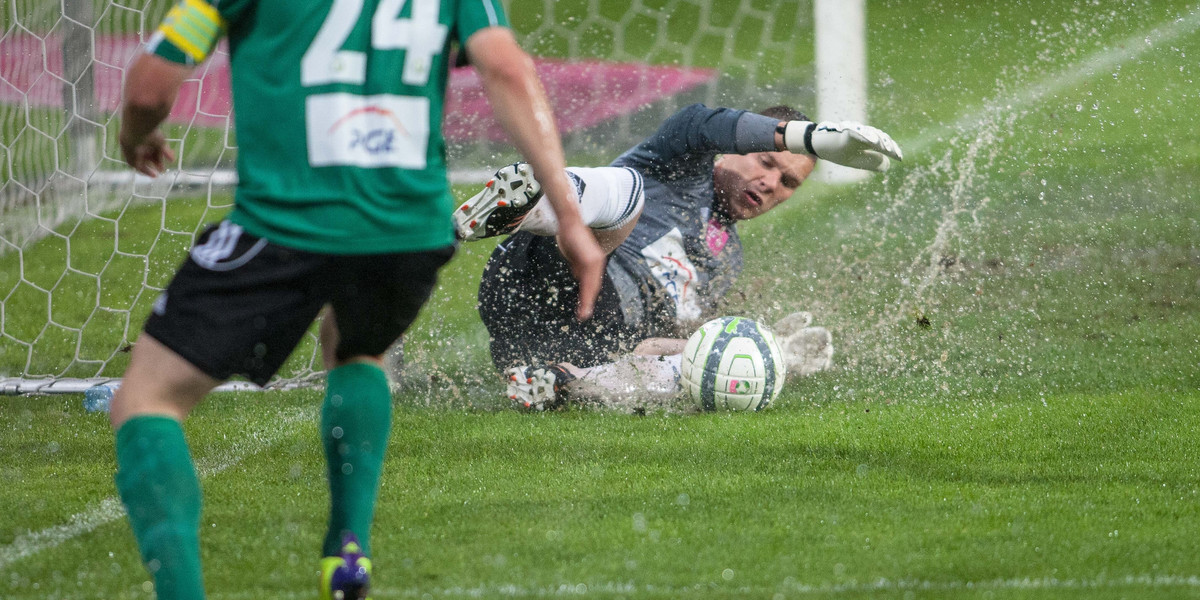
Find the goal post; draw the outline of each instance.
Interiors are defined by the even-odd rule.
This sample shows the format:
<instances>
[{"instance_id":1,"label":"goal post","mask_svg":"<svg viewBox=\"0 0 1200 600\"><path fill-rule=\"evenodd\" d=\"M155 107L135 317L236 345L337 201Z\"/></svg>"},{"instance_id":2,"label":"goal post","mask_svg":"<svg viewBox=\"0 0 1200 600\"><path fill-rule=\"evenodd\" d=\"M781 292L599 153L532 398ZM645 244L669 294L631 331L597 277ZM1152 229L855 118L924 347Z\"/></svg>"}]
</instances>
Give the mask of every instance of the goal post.
<instances>
[{"instance_id":1,"label":"goal post","mask_svg":"<svg viewBox=\"0 0 1200 600\"><path fill-rule=\"evenodd\" d=\"M71 174L81 182L85 181L88 174L96 168L98 159L97 111L95 104L96 95L93 64L95 60L90 24L95 22L95 8L92 0L61 0L64 14L62 41L63 70L62 101L68 121L66 134L70 142L69 158Z\"/></svg>"},{"instance_id":2,"label":"goal post","mask_svg":"<svg viewBox=\"0 0 1200 600\"><path fill-rule=\"evenodd\" d=\"M866 40L866 0L813 0L814 4L816 114L812 117L819 121L838 121L847 120L867 123L867 63ZM863 171L821 161L816 175L823 180L834 183L845 183L863 181L870 175Z\"/></svg>"},{"instance_id":3,"label":"goal post","mask_svg":"<svg viewBox=\"0 0 1200 600\"><path fill-rule=\"evenodd\" d=\"M0 394L69 390L119 377L128 361L128 351L153 303L198 231L231 207L237 147L233 133L228 83L228 54L223 44L186 84L164 130L179 157L169 172L152 181L132 173L122 162L116 140L121 82L131 58L174 2L168 0L131 3L114 0L4 0L0 10L0 176ZM826 58L853 55L852 51L822 49L822 43L846 46L862 35L862 0L506 0L519 42L534 55L559 120L570 163L584 165L606 163L648 134L675 109L694 102L754 109L788 102L819 119L858 118L846 96L827 97L821 82L830 83L829 93L850 93L846 86L865 86L865 73L854 78L846 65L825 67ZM517 155L497 131L469 69L452 73L446 123L451 182L473 181ZM280 385L309 380L322 368L311 334L281 372ZM858 5L858 21L841 12ZM829 68L836 75L813 75Z\"/></svg>"}]
</instances>

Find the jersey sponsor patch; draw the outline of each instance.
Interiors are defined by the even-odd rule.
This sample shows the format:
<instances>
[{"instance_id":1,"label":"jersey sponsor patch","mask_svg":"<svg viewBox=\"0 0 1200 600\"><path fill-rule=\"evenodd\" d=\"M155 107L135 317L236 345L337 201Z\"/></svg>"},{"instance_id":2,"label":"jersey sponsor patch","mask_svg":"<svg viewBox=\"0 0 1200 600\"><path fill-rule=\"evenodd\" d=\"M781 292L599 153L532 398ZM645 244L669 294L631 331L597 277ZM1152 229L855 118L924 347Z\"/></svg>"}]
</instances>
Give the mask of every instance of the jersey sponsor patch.
<instances>
[{"instance_id":1,"label":"jersey sponsor patch","mask_svg":"<svg viewBox=\"0 0 1200 600\"><path fill-rule=\"evenodd\" d=\"M677 320L681 321L699 318L701 313L694 287L697 279L697 269L687 256L681 231L676 227L645 247L641 251L652 274L675 303Z\"/></svg>"},{"instance_id":2,"label":"jersey sponsor patch","mask_svg":"<svg viewBox=\"0 0 1200 600\"><path fill-rule=\"evenodd\" d=\"M328 166L394 167L410 169L422 169L426 168L430 104L427 98L402 96L386 94L365 96L345 93L332 93L309 96L306 103L307 142L309 162L313 167Z\"/></svg>"}]
</instances>

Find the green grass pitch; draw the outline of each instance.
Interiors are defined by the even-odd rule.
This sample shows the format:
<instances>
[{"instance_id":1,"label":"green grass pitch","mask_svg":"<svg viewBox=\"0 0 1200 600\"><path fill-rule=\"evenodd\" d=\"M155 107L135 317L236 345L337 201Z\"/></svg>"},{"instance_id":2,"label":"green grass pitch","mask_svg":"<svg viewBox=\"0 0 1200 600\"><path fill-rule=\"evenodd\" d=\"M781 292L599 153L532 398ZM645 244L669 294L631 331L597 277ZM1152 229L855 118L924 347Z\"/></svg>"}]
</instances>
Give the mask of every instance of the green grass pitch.
<instances>
[{"instance_id":1,"label":"green grass pitch","mask_svg":"<svg viewBox=\"0 0 1200 600\"><path fill-rule=\"evenodd\" d=\"M1189 2L941 2L921 6L895 0L869 2L871 119L905 147L906 162L887 174L850 188L808 184L783 208L742 228L748 268L726 311L769 320L806 308L834 334L836 368L788 386L775 406L758 414L629 415L581 409L532 416L508 409L486 359L486 336L473 310L477 277L491 245L467 245L445 271L438 292L408 339L412 374L399 394L373 540L378 598L1192 598L1200 596L1200 455L1200 197L1200 106L1195 59L1200 54L1200 8ZM328 503L316 427L320 391L215 394L186 424L205 494L202 544L210 598L314 598L315 567ZM114 500L112 438L104 415L84 413L78 396L0 397L0 598L152 598L128 525ZM139 297L142 253L149 253L151 284L162 285L196 227L224 211L219 198L134 209L119 219L83 222L69 239L45 238L23 256L0 255L5 332L44 326L48 315L69 328L88 323L79 356L87 359L113 335L134 335L153 298ZM0 369L11 374L25 367L28 351L0 341ZM84 314L71 297L98 296L105 310ZM62 349L51 341L33 351L32 364ZM306 363L312 346L306 345L289 369ZM771 2L741 2L760 11Z\"/></svg>"}]
</instances>

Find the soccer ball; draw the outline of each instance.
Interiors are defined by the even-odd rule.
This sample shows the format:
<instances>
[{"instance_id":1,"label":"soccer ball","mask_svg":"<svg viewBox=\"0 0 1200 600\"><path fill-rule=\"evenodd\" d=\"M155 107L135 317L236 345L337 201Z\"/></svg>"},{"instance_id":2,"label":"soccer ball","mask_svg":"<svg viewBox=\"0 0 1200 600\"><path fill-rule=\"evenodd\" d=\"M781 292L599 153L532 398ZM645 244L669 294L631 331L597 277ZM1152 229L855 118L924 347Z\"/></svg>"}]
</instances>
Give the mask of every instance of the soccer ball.
<instances>
[{"instance_id":1,"label":"soccer ball","mask_svg":"<svg viewBox=\"0 0 1200 600\"><path fill-rule=\"evenodd\" d=\"M765 327L752 320L740 317L724 317L704 323L687 341L682 358L682 383L689 398L704 410L761 410L770 404L780 393L785 379L785 365L780 348L773 333Z\"/></svg>"}]
</instances>

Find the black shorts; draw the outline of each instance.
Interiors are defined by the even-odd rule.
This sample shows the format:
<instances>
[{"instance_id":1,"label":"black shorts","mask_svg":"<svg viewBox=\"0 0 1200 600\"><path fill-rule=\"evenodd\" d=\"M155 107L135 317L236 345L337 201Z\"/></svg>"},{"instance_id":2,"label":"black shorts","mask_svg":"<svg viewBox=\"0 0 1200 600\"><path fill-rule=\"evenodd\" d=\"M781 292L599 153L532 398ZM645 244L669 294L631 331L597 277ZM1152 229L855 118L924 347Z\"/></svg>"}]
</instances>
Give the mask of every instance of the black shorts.
<instances>
[{"instance_id":1,"label":"black shorts","mask_svg":"<svg viewBox=\"0 0 1200 600\"><path fill-rule=\"evenodd\" d=\"M489 333L492 359L497 368L504 369L512 366L567 362L579 367L588 367L612 361L617 355L629 352L646 336L641 328L628 326L621 310L620 298L611 278L605 274L593 317L582 324L575 319L579 288L558 248L554 238L518 232L496 247L486 266L479 290L479 313Z\"/></svg>"},{"instance_id":2,"label":"black shorts","mask_svg":"<svg viewBox=\"0 0 1200 600\"><path fill-rule=\"evenodd\" d=\"M280 368L325 305L332 305L339 330L338 359L381 354L410 326L435 285L437 270L453 256L453 246L430 251L364 255L331 255L306 252L277 245L247 233L226 220L205 229L170 284L156 302L145 326L145 332L215 379L224 380L234 375L243 375L259 385L265 384Z\"/></svg>"}]
</instances>

